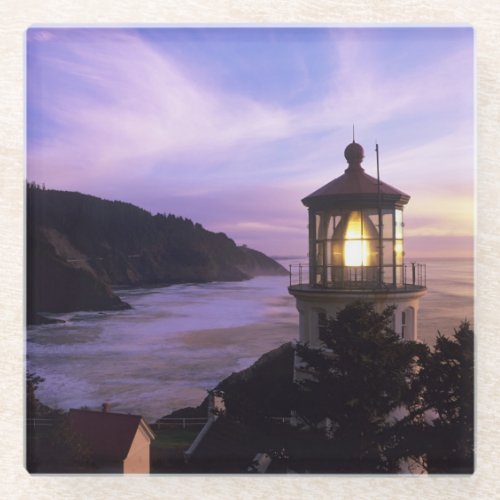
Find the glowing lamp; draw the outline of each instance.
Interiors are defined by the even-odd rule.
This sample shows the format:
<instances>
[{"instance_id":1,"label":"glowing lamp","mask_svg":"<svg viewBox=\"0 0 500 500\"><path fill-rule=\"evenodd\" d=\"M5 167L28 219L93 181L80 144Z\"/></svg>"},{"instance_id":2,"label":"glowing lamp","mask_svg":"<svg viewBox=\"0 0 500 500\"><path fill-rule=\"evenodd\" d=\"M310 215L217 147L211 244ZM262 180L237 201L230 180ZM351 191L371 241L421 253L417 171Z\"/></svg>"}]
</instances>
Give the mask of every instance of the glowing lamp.
<instances>
[{"instance_id":1,"label":"glowing lamp","mask_svg":"<svg viewBox=\"0 0 500 500\"><path fill-rule=\"evenodd\" d=\"M362 219L360 211L355 211L348 214L346 218L346 227L344 241L343 261L345 266L372 266L376 264L375 258L377 254L377 250L375 244L377 232L372 222L367 218ZM370 238L364 237L368 231Z\"/></svg>"}]
</instances>

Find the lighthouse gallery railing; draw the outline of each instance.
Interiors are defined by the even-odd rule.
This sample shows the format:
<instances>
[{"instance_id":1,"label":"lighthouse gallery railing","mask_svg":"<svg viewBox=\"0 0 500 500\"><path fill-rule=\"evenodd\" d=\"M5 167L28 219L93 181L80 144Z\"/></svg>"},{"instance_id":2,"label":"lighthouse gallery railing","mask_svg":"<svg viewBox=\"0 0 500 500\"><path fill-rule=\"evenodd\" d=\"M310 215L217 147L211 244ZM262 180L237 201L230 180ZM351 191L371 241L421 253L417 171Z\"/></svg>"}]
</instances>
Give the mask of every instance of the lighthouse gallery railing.
<instances>
[{"instance_id":1,"label":"lighthouse gallery railing","mask_svg":"<svg viewBox=\"0 0 500 500\"><path fill-rule=\"evenodd\" d=\"M379 266L316 266L312 269L308 264L290 264L290 287L298 287L305 286L323 288L346 289L375 289L379 288L386 289L402 288L402 289L426 287L426 264L411 263L398 266L388 265L382 267L382 273ZM383 279L378 278L382 275Z\"/></svg>"}]
</instances>

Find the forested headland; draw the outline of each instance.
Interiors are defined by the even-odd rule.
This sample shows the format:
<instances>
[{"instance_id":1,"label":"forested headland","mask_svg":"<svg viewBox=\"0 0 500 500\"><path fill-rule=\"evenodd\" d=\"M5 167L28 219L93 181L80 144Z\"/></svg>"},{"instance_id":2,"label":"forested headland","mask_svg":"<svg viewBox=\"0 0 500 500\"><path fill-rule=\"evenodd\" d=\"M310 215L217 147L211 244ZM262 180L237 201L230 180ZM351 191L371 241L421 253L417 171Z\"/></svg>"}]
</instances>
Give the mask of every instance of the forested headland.
<instances>
[{"instance_id":1,"label":"forested headland","mask_svg":"<svg viewBox=\"0 0 500 500\"><path fill-rule=\"evenodd\" d=\"M113 291L112 287L177 284L178 283L245 280L258 275L286 274L286 270L278 263L262 253L244 246L239 246L225 234L211 232L191 220L170 214L153 214L129 203L105 200L85 194L47 189L32 183L27 187L27 289L28 323L43 322L40 312L65 312L77 310L111 310L129 307Z\"/></svg>"}]
</instances>

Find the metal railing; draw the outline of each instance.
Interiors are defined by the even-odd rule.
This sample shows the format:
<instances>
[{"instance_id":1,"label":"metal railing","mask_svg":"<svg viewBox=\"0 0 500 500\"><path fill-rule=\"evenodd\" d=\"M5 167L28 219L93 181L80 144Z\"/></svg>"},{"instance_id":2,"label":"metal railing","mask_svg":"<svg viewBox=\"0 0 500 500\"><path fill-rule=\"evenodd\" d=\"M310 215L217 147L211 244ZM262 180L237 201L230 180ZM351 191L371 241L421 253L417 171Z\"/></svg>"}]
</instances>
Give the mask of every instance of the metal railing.
<instances>
[{"instance_id":1,"label":"metal railing","mask_svg":"<svg viewBox=\"0 0 500 500\"><path fill-rule=\"evenodd\" d=\"M166 417L161 419L150 425L153 428L159 429L164 427L173 426L182 426L183 429L189 426L202 426L206 424L208 417L193 417L189 418L181 417Z\"/></svg>"},{"instance_id":2,"label":"metal railing","mask_svg":"<svg viewBox=\"0 0 500 500\"><path fill-rule=\"evenodd\" d=\"M39 417L35 418L27 418L26 421L28 428L32 428L34 429L39 428L43 428L52 427L54 422L54 418L44 418Z\"/></svg>"},{"instance_id":3,"label":"metal railing","mask_svg":"<svg viewBox=\"0 0 500 500\"><path fill-rule=\"evenodd\" d=\"M426 264L412 263L397 266L393 265L377 266L328 266L318 265L312 267L308 264L290 264L290 288L298 288L306 286L316 288L349 289L367 289L422 288L426 287Z\"/></svg>"},{"instance_id":4,"label":"metal railing","mask_svg":"<svg viewBox=\"0 0 500 500\"><path fill-rule=\"evenodd\" d=\"M148 424L150 427L158 429L170 426L182 426L182 428L186 428L189 426L204 426L208 419L207 417L193 417L189 418L183 417L167 417L161 419L154 423ZM49 417L44 418L40 417L35 418L27 418L26 423L28 427L34 429L52 427L57 419Z\"/></svg>"}]
</instances>

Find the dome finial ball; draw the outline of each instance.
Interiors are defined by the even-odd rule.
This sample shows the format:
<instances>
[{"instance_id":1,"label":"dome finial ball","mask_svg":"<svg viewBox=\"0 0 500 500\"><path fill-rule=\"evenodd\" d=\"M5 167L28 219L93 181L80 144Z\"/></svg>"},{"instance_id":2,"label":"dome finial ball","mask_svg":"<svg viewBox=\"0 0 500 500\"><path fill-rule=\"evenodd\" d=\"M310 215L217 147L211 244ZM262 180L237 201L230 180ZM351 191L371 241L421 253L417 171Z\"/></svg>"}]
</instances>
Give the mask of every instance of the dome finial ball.
<instances>
[{"instance_id":1,"label":"dome finial ball","mask_svg":"<svg viewBox=\"0 0 500 500\"><path fill-rule=\"evenodd\" d=\"M360 164L364 157L364 150L362 146L356 142L352 142L345 148L344 155L349 165L354 164Z\"/></svg>"}]
</instances>

